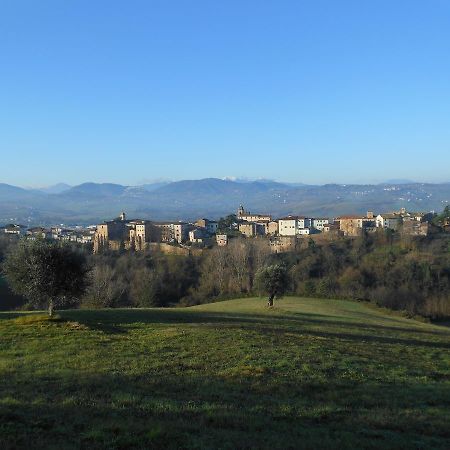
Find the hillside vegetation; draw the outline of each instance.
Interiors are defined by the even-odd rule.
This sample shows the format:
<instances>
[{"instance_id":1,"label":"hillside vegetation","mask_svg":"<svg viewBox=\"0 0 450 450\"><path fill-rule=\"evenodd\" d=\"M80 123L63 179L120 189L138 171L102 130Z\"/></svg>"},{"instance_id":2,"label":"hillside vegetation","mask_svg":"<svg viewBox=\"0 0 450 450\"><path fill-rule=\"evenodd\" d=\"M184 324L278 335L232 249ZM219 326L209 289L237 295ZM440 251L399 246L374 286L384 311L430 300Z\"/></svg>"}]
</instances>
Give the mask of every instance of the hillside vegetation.
<instances>
[{"instance_id":1,"label":"hillside vegetation","mask_svg":"<svg viewBox=\"0 0 450 450\"><path fill-rule=\"evenodd\" d=\"M60 319L50 320L42 314L0 313L0 449L23 448L312 448L423 448L448 449L450 440L450 332L448 328L410 320L361 303L339 300L292 298L279 300L273 310L266 309L264 299L250 298L179 309L153 309L77 310L60 312Z\"/></svg>"},{"instance_id":2,"label":"hillside vegetation","mask_svg":"<svg viewBox=\"0 0 450 450\"><path fill-rule=\"evenodd\" d=\"M450 233L444 233L426 237L413 238L397 233L381 231L356 238L312 239L300 239L295 249L285 253L273 253L268 239L260 238L251 239L235 238L225 247L213 247L195 255L167 255L155 249L144 252L109 252L93 255L86 246L72 249L86 258L88 273L87 288L77 301L84 308L162 307L179 305L190 306L220 300L258 295L257 272L270 265L283 263L289 272L285 285L286 292L295 296L364 300L383 307L407 312L411 316L419 315L435 320L446 321L450 320ZM9 272L13 275L7 284L0 271L0 309L35 308L35 290L31 299L13 296L10 287L22 287L23 281L14 283L15 274L21 273L24 259L18 251L25 248L17 239L5 239L0 236L0 269L3 261L3 276L7 273L6 257L18 263ZM48 285L44 284L44 289L48 291Z\"/></svg>"}]
</instances>

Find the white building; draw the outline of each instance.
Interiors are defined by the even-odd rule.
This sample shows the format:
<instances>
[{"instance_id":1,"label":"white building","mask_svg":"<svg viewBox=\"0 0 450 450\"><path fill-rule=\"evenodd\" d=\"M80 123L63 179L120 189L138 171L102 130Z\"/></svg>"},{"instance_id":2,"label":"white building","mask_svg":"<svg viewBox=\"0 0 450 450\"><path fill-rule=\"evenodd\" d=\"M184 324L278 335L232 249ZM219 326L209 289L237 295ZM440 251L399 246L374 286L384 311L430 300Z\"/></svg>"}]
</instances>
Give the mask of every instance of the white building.
<instances>
[{"instance_id":1,"label":"white building","mask_svg":"<svg viewBox=\"0 0 450 450\"><path fill-rule=\"evenodd\" d=\"M302 216L298 216L298 226L301 230L302 229L308 228L312 226L312 220L313 219Z\"/></svg>"},{"instance_id":2,"label":"white building","mask_svg":"<svg viewBox=\"0 0 450 450\"><path fill-rule=\"evenodd\" d=\"M189 224L183 222L173 223L173 236L175 241L179 243L181 243L187 240L188 236L189 228L190 228Z\"/></svg>"},{"instance_id":3,"label":"white building","mask_svg":"<svg viewBox=\"0 0 450 450\"><path fill-rule=\"evenodd\" d=\"M26 228L25 226L16 224L10 224L4 227L4 233L9 234L19 235L23 234Z\"/></svg>"},{"instance_id":4,"label":"white building","mask_svg":"<svg viewBox=\"0 0 450 450\"><path fill-rule=\"evenodd\" d=\"M289 216L279 219L279 229L278 231L280 236L292 236L310 234L310 230L312 219L301 216Z\"/></svg>"},{"instance_id":5,"label":"white building","mask_svg":"<svg viewBox=\"0 0 450 450\"><path fill-rule=\"evenodd\" d=\"M205 230L202 228L196 228L194 229L189 231L189 241L193 243L200 243L204 242L204 241L207 236Z\"/></svg>"},{"instance_id":6,"label":"white building","mask_svg":"<svg viewBox=\"0 0 450 450\"><path fill-rule=\"evenodd\" d=\"M312 221L312 227L313 227L318 230L323 231L325 226L329 225L330 224L330 220L327 218L313 218Z\"/></svg>"},{"instance_id":7,"label":"white building","mask_svg":"<svg viewBox=\"0 0 450 450\"><path fill-rule=\"evenodd\" d=\"M379 214L376 218L376 227L381 228L388 229L397 230L400 225L402 221L402 220L401 216L393 213L389 213L391 214Z\"/></svg>"},{"instance_id":8,"label":"white building","mask_svg":"<svg viewBox=\"0 0 450 450\"><path fill-rule=\"evenodd\" d=\"M298 225L298 221L297 217L293 216L289 216L287 217L281 218L278 220L279 226L279 235L282 236L295 236L297 233Z\"/></svg>"}]
</instances>

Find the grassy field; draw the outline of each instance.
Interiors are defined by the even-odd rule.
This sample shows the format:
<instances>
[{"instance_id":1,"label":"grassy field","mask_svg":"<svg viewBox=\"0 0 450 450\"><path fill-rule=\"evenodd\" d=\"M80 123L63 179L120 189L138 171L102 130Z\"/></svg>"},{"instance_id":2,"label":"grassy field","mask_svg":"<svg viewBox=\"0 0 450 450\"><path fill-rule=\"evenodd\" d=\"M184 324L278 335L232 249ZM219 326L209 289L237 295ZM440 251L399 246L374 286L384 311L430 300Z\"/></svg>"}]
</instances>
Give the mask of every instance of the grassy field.
<instances>
[{"instance_id":1,"label":"grassy field","mask_svg":"<svg viewBox=\"0 0 450 450\"><path fill-rule=\"evenodd\" d=\"M182 309L111 310L91 311L82 310L61 312L59 320L51 321L38 314L0 313L0 448L90 448L297 448L450 449L450 329L406 319L355 302L293 298L287 298L278 302L273 310L267 310L263 299L242 299Z\"/></svg>"}]
</instances>

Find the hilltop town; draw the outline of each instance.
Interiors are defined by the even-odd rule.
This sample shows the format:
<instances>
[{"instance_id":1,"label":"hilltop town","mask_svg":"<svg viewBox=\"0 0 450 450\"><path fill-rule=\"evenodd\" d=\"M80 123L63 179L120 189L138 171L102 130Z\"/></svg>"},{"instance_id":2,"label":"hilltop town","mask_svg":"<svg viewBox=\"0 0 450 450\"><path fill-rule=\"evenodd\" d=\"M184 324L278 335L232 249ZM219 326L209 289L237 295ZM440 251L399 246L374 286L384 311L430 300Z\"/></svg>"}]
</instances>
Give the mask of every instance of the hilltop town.
<instances>
[{"instance_id":1,"label":"hilltop town","mask_svg":"<svg viewBox=\"0 0 450 450\"><path fill-rule=\"evenodd\" d=\"M410 236L424 236L441 231L449 231L449 224L447 220L440 229L433 223L434 213L408 211L404 208L394 212L376 214L370 210L364 215L345 215L334 218L293 215L275 218L270 214L249 212L242 204L235 213L217 221L204 218L200 218L194 222L172 221L155 221L143 219L129 219L123 211L118 217L99 224L86 227L67 228L59 226L49 228L41 227L27 227L17 224L9 224L3 228L3 232L10 235L23 236L29 239L43 239L64 241L92 245L94 254L107 250L128 250L141 251L157 247L166 251L176 253L177 249L199 249L212 246L226 246L230 239L241 236L247 238L268 238L272 251L280 252L295 248L299 240L308 237L315 239L331 239L341 236L355 237L367 233L374 233L384 229Z\"/></svg>"}]
</instances>

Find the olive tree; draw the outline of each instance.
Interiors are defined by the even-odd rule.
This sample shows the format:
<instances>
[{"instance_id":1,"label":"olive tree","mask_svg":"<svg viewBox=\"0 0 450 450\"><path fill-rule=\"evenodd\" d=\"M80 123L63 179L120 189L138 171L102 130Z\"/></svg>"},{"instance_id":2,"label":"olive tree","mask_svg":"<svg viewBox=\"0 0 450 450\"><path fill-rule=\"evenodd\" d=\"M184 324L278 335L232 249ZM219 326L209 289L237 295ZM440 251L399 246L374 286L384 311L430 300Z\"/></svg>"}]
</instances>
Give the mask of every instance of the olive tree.
<instances>
[{"instance_id":1,"label":"olive tree","mask_svg":"<svg viewBox=\"0 0 450 450\"><path fill-rule=\"evenodd\" d=\"M258 270L256 274L256 284L260 292L263 292L268 295L268 306L271 307L274 305L274 298L281 298L288 289L289 282L288 271L286 265L281 263L274 264L264 267Z\"/></svg>"},{"instance_id":2,"label":"olive tree","mask_svg":"<svg viewBox=\"0 0 450 450\"><path fill-rule=\"evenodd\" d=\"M20 242L18 246L8 253L3 265L3 270L9 285L14 293L24 296L34 307L44 307L48 310L48 314L52 317L54 309L69 302L75 303L84 291L86 287L87 269L85 262L85 257L68 246L51 243L42 240L30 241L25 240Z\"/></svg>"}]
</instances>

